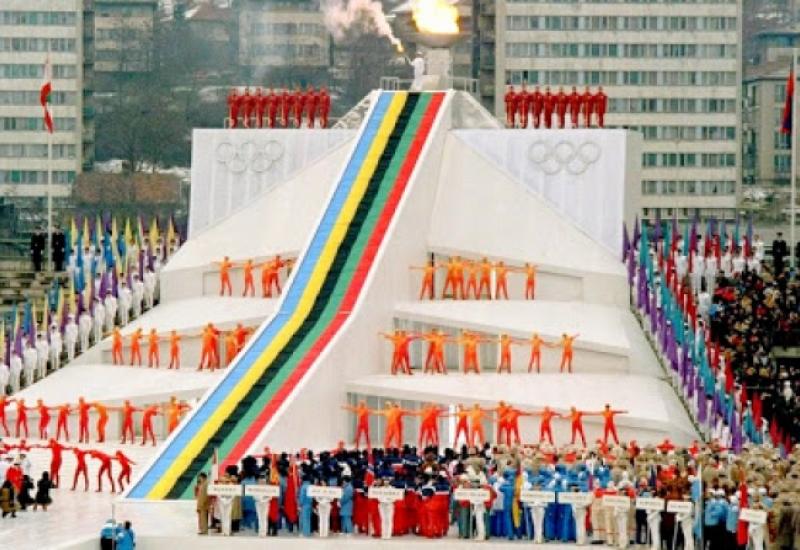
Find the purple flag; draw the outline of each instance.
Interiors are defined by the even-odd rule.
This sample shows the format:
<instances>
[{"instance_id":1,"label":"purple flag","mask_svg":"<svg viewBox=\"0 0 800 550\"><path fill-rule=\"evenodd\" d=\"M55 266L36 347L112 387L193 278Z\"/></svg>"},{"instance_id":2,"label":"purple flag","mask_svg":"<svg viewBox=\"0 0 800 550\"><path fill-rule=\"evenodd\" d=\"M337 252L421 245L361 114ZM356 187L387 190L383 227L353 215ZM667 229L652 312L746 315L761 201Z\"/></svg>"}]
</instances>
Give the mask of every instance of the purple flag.
<instances>
[{"instance_id":1,"label":"purple flag","mask_svg":"<svg viewBox=\"0 0 800 550\"><path fill-rule=\"evenodd\" d=\"M628 254L630 249L630 242L626 223L623 220L623 231L622 254L622 261L624 261L628 258Z\"/></svg>"},{"instance_id":2,"label":"purple flag","mask_svg":"<svg viewBox=\"0 0 800 550\"><path fill-rule=\"evenodd\" d=\"M698 376L696 377L697 387L697 392L698 422L701 424L705 423L707 419L707 401L703 385L701 378Z\"/></svg>"}]
</instances>

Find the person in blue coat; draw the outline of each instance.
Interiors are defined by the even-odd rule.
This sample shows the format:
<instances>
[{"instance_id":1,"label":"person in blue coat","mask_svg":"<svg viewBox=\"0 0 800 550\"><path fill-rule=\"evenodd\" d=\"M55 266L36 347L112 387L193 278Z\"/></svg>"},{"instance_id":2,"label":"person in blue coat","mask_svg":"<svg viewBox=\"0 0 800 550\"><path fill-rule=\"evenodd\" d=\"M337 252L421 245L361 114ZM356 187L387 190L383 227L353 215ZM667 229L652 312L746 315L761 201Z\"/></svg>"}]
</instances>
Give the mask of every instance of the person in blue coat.
<instances>
[{"instance_id":1,"label":"person in blue coat","mask_svg":"<svg viewBox=\"0 0 800 550\"><path fill-rule=\"evenodd\" d=\"M353 533L353 526L352 517L353 513L354 491L350 476L343 476L342 496L339 503L340 509L341 525L342 533L349 535Z\"/></svg>"},{"instance_id":2,"label":"person in blue coat","mask_svg":"<svg viewBox=\"0 0 800 550\"><path fill-rule=\"evenodd\" d=\"M312 484L310 476L304 476L298 495L298 505L300 509L300 515L299 520L300 526L300 531L303 536L307 537L311 537L311 524L313 504L313 498L309 496L308 491Z\"/></svg>"},{"instance_id":3,"label":"person in blue coat","mask_svg":"<svg viewBox=\"0 0 800 550\"><path fill-rule=\"evenodd\" d=\"M111 550L113 547L118 527L113 519L108 519L101 528L100 536L101 550Z\"/></svg>"},{"instance_id":4,"label":"person in blue coat","mask_svg":"<svg viewBox=\"0 0 800 550\"><path fill-rule=\"evenodd\" d=\"M505 482L500 489L502 494L503 502L502 524L504 532L508 539L511 540L515 537L515 531L513 523L512 512L515 495L515 473L513 469L508 469L502 473Z\"/></svg>"},{"instance_id":5,"label":"person in blue coat","mask_svg":"<svg viewBox=\"0 0 800 550\"><path fill-rule=\"evenodd\" d=\"M131 527L132 525L130 521L126 521L122 527L117 529L116 538L116 550L134 550L136 546L135 534Z\"/></svg>"}]
</instances>

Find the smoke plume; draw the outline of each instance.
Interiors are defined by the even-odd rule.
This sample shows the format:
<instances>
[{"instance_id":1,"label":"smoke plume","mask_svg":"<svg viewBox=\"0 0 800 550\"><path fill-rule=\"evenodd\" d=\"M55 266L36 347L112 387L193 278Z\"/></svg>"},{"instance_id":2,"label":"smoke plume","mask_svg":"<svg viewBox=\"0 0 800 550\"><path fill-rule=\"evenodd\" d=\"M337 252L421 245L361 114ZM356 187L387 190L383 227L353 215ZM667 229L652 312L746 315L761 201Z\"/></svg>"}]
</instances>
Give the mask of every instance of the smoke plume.
<instances>
[{"instance_id":1,"label":"smoke plume","mask_svg":"<svg viewBox=\"0 0 800 550\"><path fill-rule=\"evenodd\" d=\"M395 35L379 1L375 0L327 0L322 3L322 9L326 26L336 41L344 38L346 31L356 26L360 26L387 38L398 50L402 51L402 46L399 39Z\"/></svg>"}]
</instances>

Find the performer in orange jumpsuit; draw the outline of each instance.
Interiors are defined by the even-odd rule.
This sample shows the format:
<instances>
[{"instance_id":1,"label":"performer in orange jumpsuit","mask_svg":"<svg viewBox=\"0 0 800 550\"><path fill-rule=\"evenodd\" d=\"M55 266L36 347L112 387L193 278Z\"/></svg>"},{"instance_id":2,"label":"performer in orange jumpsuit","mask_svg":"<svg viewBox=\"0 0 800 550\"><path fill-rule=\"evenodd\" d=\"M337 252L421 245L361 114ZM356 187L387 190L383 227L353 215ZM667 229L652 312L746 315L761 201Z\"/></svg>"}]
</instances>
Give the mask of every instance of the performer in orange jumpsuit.
<instances>
[{"instance_id":1,"label":"performer in orange jumpsuit","mask_svg":"<svg viewBox=\"0 0 800 550\"><path fill-rule=\"evenodd\" d=\"M439 435L438 424L439 418L447 416L446 410L432 403L429 403L416 413L420 418L420 424L418 442L418 446L421 450L424 445L439 446Z\"/></svg>"},{"instance_id":2,"label":"performer in orange jumpsuit","mask_svg":"<svg viewBox=\"0 0 800 550\"><path fill-rule=\"evenodd\" d=\"M511 374L511 345L516 342L512 337L507 334L501 334L497 339L500 349L500 360L497 367L497 373L506 372Z\"/></svg>"},{"instance_id":3,"label":"performer in orange jumpsuit","mask_svg":"<svg viewBox=\"0 0 800 550\"><path fill-rule=\"evenodd\" d=\"M525 300L533 300L535 297L536 275L537 271L537 266L526 262L523 269L515 270L526 274L525 292Z\"/></svg>"},{"instance_id":4,"label":"performer in orange jumpsuit","mask_svg":"<svg viewBox=\"0 0 800 550\"><path fill-rule=\"evenodd\" d=\"M507 432L508 426L506 422L506 412L512 407L501 400L498 404L498 406L491 410L496 413L497 429L497 440L498 442L502 441L503 437Z\"/></svg>"},{"instance_id":5,"label":"performer in orange jumpsuit","mask_svg":"<svg viewBox=\"0 0 800 550\"><path fill-rule=\"evenodd\" d=\"M410 269L423 271L423 280L419 295L419 300L426 298L433 300L434 298L434 277L437 267L433 263L422 266L411 266Z\"/></svg>"},{"instance_id":6,"label":"performer in orange jumpsuit","mask_svg":"<svg viewBox=\"0 0 800 550\"><path fill-rule=\"evenodd\" d=\"M69 417L71 413L71 408L70 404L63 404L58 407L57 428L56 439L59 440L61 439L62 428L65 435L65 441L69 441L69 434L68 425Z\"/></svg>"},{"instance_id":7,"label":"performer in orange jumpsuit","mask_svg":"<svg viewBox=\"0 0 800 550\"><path fill-rule=\"evenodd\" d=\"M566 122L566 116L568 109L568 97L565 93L563 87L559 87L559 91L555 95L555 107L556 113L558 120L559 128L565 128Z\"/></svg>"},{"instance_id":8,"label":"performer in orange jumpsuit","mask_svg":"<svg viewBox=\"0 0 800 550\"><path fill-rule=\"evenodd\" d=\"M247 296L249 291L249 293L252 298L255 294L254 280L253 273L254 264L252 259L248 259L243 263L244 286L243 297Z\"/></svg>"},{"instance_id":9,"label":"performer in orange jumpsuit","mask_svg":"<svg viewBox=\"0 0 800 550\"><path fill-rule=\"evenodd\" d=\"M143 410L142 423L142 446L146 445L148 436L151 438L153 446L156 446L156 439L154 433L152 421L154 416L156 416L160 414L158 405L149 405Z\"/></svg>"},{"instance_id":10,"label":"performer in orange jumpsuit","mask_svg":"<svg viewBox=\"0 0 800 550\"><path fill-rule=\"evenodd\" d=\"M85 486L85 491L89 490L88 468L86 462L86 455L91 453L93 451L85 450L75 447L69 448L72 450L76 459L76 466L73 481L72 491L75 491L79 477L83 474Z\"/></svg>"},{"instance_id":11,"label":"performer in orange jumpsuit","mask_svg":"<svg viewBox=\"0 0 800 550\"><path fill-rule=\"evenodd\" d=\"M533 119L533 126L538 129L542 123L542 116L544 105L544 96L541 92L539 86L536 86L533 93L531 98Z\"/></svg>"},{"instance_id":12,"label":"performer in orange jumpsuit","mask_svg":"<svg viewBox=\"0 0 800 550\"><path fill-rule=\"evenodd\" d=\"M480 375L480 368L478 360L478 346L481 343L490 341L487 339L469 331L463 331L461 337L456 341L463 346L463 370L464 374L472 372Z\"/></svg>"},{"instance_id":13,"label":"performer in orange jumpsuit","mask_svg":"<svg viewBox=\"0 0 800 550\"><path fill-rule=\"evenodd\" d=\"M477 299L482 299L485 290L488 299L491 299L491 276L494 266L492 262L488 260L485 256L480 263L480 281L479 283Z\"/></svg>"},{"instance_id":14,"label":"performer in orange jumpsuit","mask_svg":"<svg viewBox=\"0 0 800 550\"><path fill-rule=\"evenodd\" d=\"M570 336L563 332L561 340L556 345L562 347L562 355L560 367L560 372L564 373L565 367L568 373L572 373L573 345L574 341L580 335L577 334Z\"/></svg>"},{"instance_id":15,"label":"performer in orange jumpsuit","mask_svg":"<svg viewBox=\"0 0 800 550\"><path fill-rule=\"evenodd\" d=\"M515 116L517 108L517 95L514 89L513 85L509 85L506 93L504 97L507 121L506 122L508 128L515 128Z\"/></svg>"},{"instance_id":16,"label":"performer in orange jumpsuit","mask_svg":"<svg viewBox=\"0 0 800 550\"><path fill-rule=\"evenodd\" d=\"M520 128L527 128L528 122L528 110L530 103L530 99L529 94L526 88L526 84L523 82L522 86L516 97L516 102L517 114Z\"/></svg>"},{"instance_id":17,"label":"performer in orange jumpsuit","mask_svg":"<svg viewBox=\"0 0 800 550\"><path fill-rule=\"evenodd\" d=\"M597 114L598 127L604 128L604 116L606 112L607 108L608 100L607 95L603 91L603 87L599 85L597 93L593 97L594 110Z\"/></svg>"},{"instance_id":18,"label":"performer in orange jumpsuit","mask_svg":"<svg viewBox=\"0 0 800 550\"><path fill-rule=\"evenodd\" d=\"M89 429L88 425L89 421L89 414L92 404L85 401L83 397L79 397L77 409L78 410L79 428L79 443L89 443Z\"/></svg>"},{"instance_id":19,"label":"performer in orange jumpsuit","mask_svg":"<svg viewBox=\"0 0 800 550\"><path fill-rule=\"evenodd\" d=\"M243 96L241 98L241 103L243 115L243 125L246 129L251 127L251 118L254 112L254 104L253 97L250 93L249 88L245 88Z\"/></svg>"},{"instance_id":20,"label":"performer in orange jumpsuit","mask_svg":"<svg viewBox=\"0 0 800 550\"><path fill-rule=\"evenodd\" d=\"M552 126L552 120L556 105L556 97L550 90L549 85L545 90L543 101L544 120L544 124L545 128L550 129Z\"/></svg>"},{"instance_id":21,"label":"performer in orange jumpsuit","mask_svg":"<svg viewBox=\"0 0 800 550\"><path fill-rule=\"evenodd\" d=\"M180 368L180 344L181 336L173 329L170 334L170 361L168 369L176 369L176 370Z\"/></svg>"},{"instance_id":22,"label":"performer in orange jumpsuit","mask_svg":"<svg viewBox=\"0 0 800 550\"><path fill-rule=\"evenodd\" d=\"M91 450L89 453L91 457L100 461L100 466L97 473L98 481L98 488L96 492L102 492L102 477L105 472L111 485L111 492L115 494L116 489L111 469L112 456L98 450Z\"/></svg>"},{"instance_id":23,"label":"performer in orange jumpsuit","mask_svg":"<svg viewBox=\"0 0 800 550\"><path fill-rule=\"evenodd\" d=\"M465 408L463 404L459 403L454 414L457 420L453 445L454 448L458 447L458 441L459 437L463 432L464 440L464 444L470 445L469 426L468 422L470 411Z\"/></svg>"},{"instance_id":24,"label":"performer in orange jumpsuit","mask_svg":"<svg viewBox=\"0 0 800 550\"><path fill-rule=\"evenodd\" d=\"M125 399L123 406L118 409L122 412L123 419L122 432L122 438L121 443L124 444L128 441L128 435L130 435L130 442L135 443L135 436L133 423L134 421L133 417L135 412L141 411L141 409L137 408L131 404L129 400Z\"/></svg>"},{"instance_id":25,"label":"performer in orange jumpsuit","mask_svg":"<svg viewBox=\"0 0 800 550\"><path fill-rule=\"evenodd\" d=\"M384 449L392 448L392 443L396 443L396 448L402 447L403 441L403 417L413 414L413 411L402 409L398 403L387 402L384 409L375 412L386 417L386 430L384 436Z\"/></svg>"},{"instance_id":26,"label":"performer in orange jumpsuit","mask_svg":"<svg viewBox=\"0 0 800 550\"><path fill-rule=\"evenodd\" d=\"M281 94L281 103L282 125L284 128L288 128L290 126L290 122L291 114L293 110L294 106L294 96L287 90L289 89L284 88Z\"/></svg>"},{"instance_id":27,"label":"performer in orange jumpsuit","mask_svg":"<svg viewBox=\"0 0 800 550\"><path fill-rule=\"evenodd\" d=\"M167 426L168 434L171 434L178 425L183 414L192 408L185 402L179 402L175 396L171 396L170 401L166 408Z\"/></svg>"},{"instance_id":28,"label":"performer in orange jumpsuit","mask_svg":"<svg viewBox=\"0 0 800 550\"><path fill-rule=\"evenodd\" d=\"M148 368L160 368L160 355L159 336L156 329L151 329L148 338Z\"/></svg>"},{"instance_id":29,"label":"performer in orange jumpsuit","mask_svg":"<svg viewBox=\"0 0 800 550\"><path fill-rule=\"evenodd\" d=\"M7 425L6 414L6 406L11 404L16 399L8 399L4 394L0 394L0 425L3 429L6 437L10 437L10 433Z\"/></svg>"},{"instance_id":30,"label":"performer in orange jumpsuit","mask_svg":"<svg viewBox=\"0 0 800 550\"><path fill-rule=\"evenodd\" d=\"M428 351L425 364L424 372L427 373L429 372L443 374L448 374L444 362L444 347L446 342L450 340L440 329L434 329L430 332L424 334L420 337L428 342Z\"/></svg>"},{"instance_id":31,"label":"performer in orange jumpsuit","mask_svg":"<svg viewBox=\"0 0 800 550\"><path fill-rule=\"evenodd\" d=\"M541 419L539 435L539 443L541 444L546 437L550 444L554 445L552 433L551 422L553 418L556 418L561 416L546 405L542 411L532 413L533 416L541 416Z\"/></svg>"},{"instance_id":32,"label":"performer in orange jumpsuit","mask_svg":"<svg viewBox=\"0 0 800 550\"><path fill-rule=\"evenodd\" d=\"M495 273L495 299L500 299L501 295L506 299L508 299L507 284L507 276L508 270L503 261L496 262L494 267Z\"/></svg>"},{"instance_id":33,"label":"performer in orange jumpsuit","mask_svg":"<svg viewBox=\"0 0 800 550\"><path fill-rule=\"evenodd\" d=\"M17 414L16 421L15 438L20 438L21 428L24 430L25 438L29 437L27 418L27 411L34 409L31 407L26 407L24 398L16 398L16 410Z\"/></svg>"},{"instance_id":34,"label":"performer in orange jumpsuit","mask_svg":"<svg viewBox=\"0 0 800 550\"><path fill-rule=\"evenodd\" d=\"M237 352L242 350L249 336L253 330L252 328L246 327L241 323L238 323L232 332L235 338L236 344Z\"/></svg>"},{"instance_id":35,"label":"performer in orange jumpsuit","mask_svg":"<svg viewBox=\"0 0 800 550\"><path fill-rule=\"evenodd\" d=\"M518 422L520 417L525 416L532 416L532 413L522 411L511 406L507 406L504 412L502 421L505 425L506 437L506 444L510 446L512 443L512 436L513 436L515 444L520 444L520 439Z\"/></svg>"},{"instance_id":36,"label":"performer in orange jumpsuit","mask_svg":"<svg viewBox=\"0 0 800 550\"><path fill-rule=\"evenodd\" d=\"M320 99L319 103L320 111L320 123L322 128L327 128L328 124L328 119L330 111L331 103L331 98L325 86L322 86L320 93Z\"/></svg>"},{"instance_id":37,"label":"performer in orange jumpsuit","mask_svg":"<svg viewBox=\"0 0 800 550\"><path fill-rule=\"evenodd\" d=\"M307 124L309 128L315 128L315 119L319 106L320 98L320 94L314 90L313 86L309 84L306 94L306 106Z\"/></svg>"},{"instance_id":38,"label":"performer in orange jumpsuit","mask_svg":"<svg viewBox=\"0 0 800 550\"><path fill-rule=\"evenodd\" d=\"M233 88L227 97L228 113L231 128L236 128L238 125L238 119L239 111L241 103L241 99L236 88Z\"/></svg>"},{"instance_id":39,"label":"performer in orange jumpsuit","mask_svg":"<svg viewBox=\"0 0 800 550\"><path fill-rule=\"evenodd\" d=\"M255 116L255 127L259 128L263 128L264 113L266 108L266 96L262 95L262 90L259 86L256 90L252 100L254 106Z\"/></svg>"},{"instance_id":40,"label":"performer in orange jumpsuit","mask_svg":"<svg viewBox=\"0 0 800 550\"><path fill-rule=\"evenodd\" d=\"M469 444L472 446L482 446L486 441L486 439L482 423L484 419L492 419L491 410L487 410L480 407L480 405L476 403L469 411L469 424L470 428L469 439Z\"/></svg>"},{"instance_id":41,"label":"performer in orange jumpsuit","mask_svg":"<svg viewBox=\"0 0 800 550\"><path fill-rule=\"evenodd\" d=\"M230 332L225 335L224 339L225 353L225 365L228 366L232 363L238 353L238 349L236 337L233 332Z\"/></svg>"},{"instance_id":42,"label":"performer in orange jumpsuit","mask_svg":"<svg viewBox=\"0 0 800 550\"><path fill-rule=\"evenodd\" d=\"M528 341L531 347L531 352L528 368L528 372L531 373L533 368L535 365L537 374L541 372L541 346L546 343L541 339L537 332L533 334Z\"/></svg>"},{"instance_id":43,"label":"performer in orange jumpsuit","mask_svg":"<svg viewBox=\"0 0 800 550\"><path fill-rule=\"evenodd\" d=\"M279 271L283 266L290 267L290 260L282 260L280 255L276 255L269 268L266 272L262 269L262 292L264 289L264 279L266 276L266 290L263 295L266 297L272 297L272 288L275 287L276 291L276 295L280 295L281 291Z\"/></svg>"},{"instance_id":44,"label":"performer in orange jumpsuit","mask_svg":"<svg viewBox=\"0 0 800 550\"><path fill-rule=\"evenodd\" d=\"M98 414L97 427L98 440L97 438L97 443L103 443L105 440L105 429L109 419L108 411L106 406L99 402L95 402L92 404Z\"/></svg>"},{"instance_id":45,"label":"performer in orange jumpsuit","mask_svg":"<svg viewBox=\"0 0 800 550\"><path fill-rule=\"evenodd\" d=\"M365 439L367 449L371 449L371 446L369 432L369 416L373 411L367 407L366 401L360 400L357 406L343 405L342 408L353 412L356 414L357 424L356 423L355 446L358 450L361 437L363 435Z\"/></svg>"},{"instance_id":46,"label":"performer in orange jumpsuit","mask_svg":"<svg viewBox=\"0 0 800 550\"><path fill-rule=\"evenodd\" d=\"M409 350L409 344L419 336L408 332L404 330L395 330L393 334L382 332L378 333L393 344L393 352L391 372L394 376L399 371L408 375L412 374L410 367Z\"/></svg>"},{"instance_id":47,"label":"performer in orange jumpsuit","mask_svg":"<svg viewBox=\"0 0 800 550\"><path fill-rule=\"evenodd\" d=\"M480 266L478 262L464 260L464 268L467 272L467 278L465 294L465 298L479 299L478 288L478 276L480 272Z\"/></svg>"},{"instance_id":48,"label":"performer in orange jumpsuit","mask_svg":"<svg viewBox=\"0 0 800 550\"><path fill-rule=\"evenodd\" d=\"M583 115L584 123L584 127L591 127L591 117L593 109L593 96L590 91L589 86L586 86L584 92L581 96L581 111Z\"/></svg>"},{"instance_id":49,"label":"performer in orange jumpsuit","mask_svg":"<svg viewBox=\"0 0 800 550\"><path fill-rule=\"evenodd\" d=\"M131 465L137 464L124 454L121 450L117 450L114 457L120 464L121 470L118 476L117 480L120 492L124 491L125 483L130 483L130 477L132 472Z\"/></svg>"},{"instance_id":50,"label":"performer in orange jumpsuit","mask_svg":"<svg viewBox=\"0 0 800 550\"><path fill-rule=\"evenodd\" d=\"M48 428L50 419L50 415L49 408L44 404L42 399L37 399L36 411L37 409L39 416L38 430L39 432L39 438L44 440L48 438Z\"/></svg>"},{"instance_id":51,"label":"performer in orange jumpsuit","mask_svg":"<svg viewBox=\"0 0 800 550\"><path fill-rule=\"evenodd\" d=\"M267 97L267 108L268 112L269 128L275 128L277 124L277 119L280 107L280 100L279 96L275 93L274 89L271 89Z\"/></svg>"},{"instance_id":52,"label":"performer in orange jumpsuit","mask_svg":"<svg viewBox=\"0 0 800 550\"><path fill-rule=\"evenodd\" d=\"M465 290L463 273L464 263L458 255L454 257L450 257L446 263L440 264L438 266L446 269L447 273L444 286L442 292L442 298L445 298L448 289L452 289L452 295L453 299L463 299L465 296Z\"/></svg>"},{"instance_id":53,"label":"performer in orange jumpsuit","mask_svg":"<svg viewBox=\"0 0 800 550\"><path fill-rule=\"evenodd\" d=\"M572 128L577 128L579 123L579 116L581 108L582 99L575 86L572 86L572 92L567 96L571 125Z\"/></svg>"},{"instance_id":54,"label":"performer in orange jumpsuit","mask_svg":"<svg viewBox=\"0 0 800 550\"><path fill-rule=\"evenodd\" d=\"M306 95L300 87L301 86L297 86L293 94L294 104L293 103L294 111L293 109L294 117L295 127L299 129L302 125L302 118L305 107L306 101Z\"/></svg>"},{"instance_id":55,"label":"performer in orange jumpsuit","mask_svg":"<svg viewBox=\"0 0 800 550\"><path fill-rule=\"evenodd\" d=\"M130 359L130 364L132 367L135 363L137 366L141 366L141 345L140 343L143 331L141 328L137 328L130 336L131 340Z\"/></svg>"},{"instance_id":56,"label":"performer in orange jumpsuit","mask_svg":"<svg viewBox=\"0 0 800 550\"><path fill-rule=\"evenodd\" d=\"M215 328L213 324L209 322L203 330L201 338L202 344L201 359L197 370L202 370L206 368L213 371L219 363L218 344L218 339L219 331Z\"/></svg>"},{"instance_id":57,"label":"performer in orange jumpsuit","mask_svg":"<svg viewBox=\"0 0 800 550\"><path fill-rule=\"evenodd\" d=\"M571 424L571 444L575 445L576 435L580 435L582 441L583 447L586 447L586 440L583 428L582 419L584 415L591 415L591 413L577 410L574 406L571 406L569 415L564 418L570 418Z\"/></svg>"},{"instance_id":58,"label":"performer in orange jumpsuit","mask_svg":"<svg viewBox=\"0 0 800 550\"><path fill-rule=\"evenodd\" d=\"M62 445L55 440L55 439L50 438L47 445L34 445L35 448L49 449L51 452L51 460L49 472L50 478L52 482L56 487L60 486L60 470L63 460L62 454L64 450L69 450L70 448Z\"/></svg>"},{"instance_id":59,"label":"performer in orange jumpsuit","mask_svg":"<svg viewBox=\"0 0 800 550\"><path fill-rule=\"evenodd\" d=\"M225 256L222 262L215 262L220 266L219 270L220 280L220 296L223 296L227 290L228 296L232 295L232 287L230 277L230 269L235 265L230 260L228 256Z\"/></svg>"},{"instance_id":60,"label":"performer in orange jumpsuit","mask_svg":"<svg viewBox=\"0 0 800 550\"><path fill-rule=\"evenodd\" d=\"M605 404L603 411L599 413L604 419L603 438L603 444L607 444L609 433L613 438L615 444L619 445L619 441L614 420L614 416L618 414L625 414L629 411L623 410L612 410L609 404Z\"/></svg>"},{"instance_id":61,"label":"performer in orange jumpsuit","mask_svg":"<svg viewBox=\"0 0 800 550\"><path fill-rule=\"evenodd\" d=\"M119 328L115 327L112 332L112 364L117 365L123 365L124 361L122 349L123 347L123 338Z\"/></svg>"}]
</instances>

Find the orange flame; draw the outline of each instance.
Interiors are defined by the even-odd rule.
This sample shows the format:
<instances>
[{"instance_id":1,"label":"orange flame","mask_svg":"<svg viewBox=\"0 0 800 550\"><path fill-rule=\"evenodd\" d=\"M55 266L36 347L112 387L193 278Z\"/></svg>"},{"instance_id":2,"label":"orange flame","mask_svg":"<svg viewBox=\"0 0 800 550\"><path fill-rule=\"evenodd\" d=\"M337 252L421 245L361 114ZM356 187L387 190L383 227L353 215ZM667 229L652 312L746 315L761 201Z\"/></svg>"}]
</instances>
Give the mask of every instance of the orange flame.
<instances>
[{"instance_id":1,"label":"orange flame","mask_svg":"<svg viewBox=\"0 0 800 550\"><path fill-rule=\"evenodd\" d=\"M435 34L456 34L459 32L458 21L458 12L457 8L446 0L412 0L411 4L412 8L412 15L418 31Z\"/></svg>"}]
</instances>

